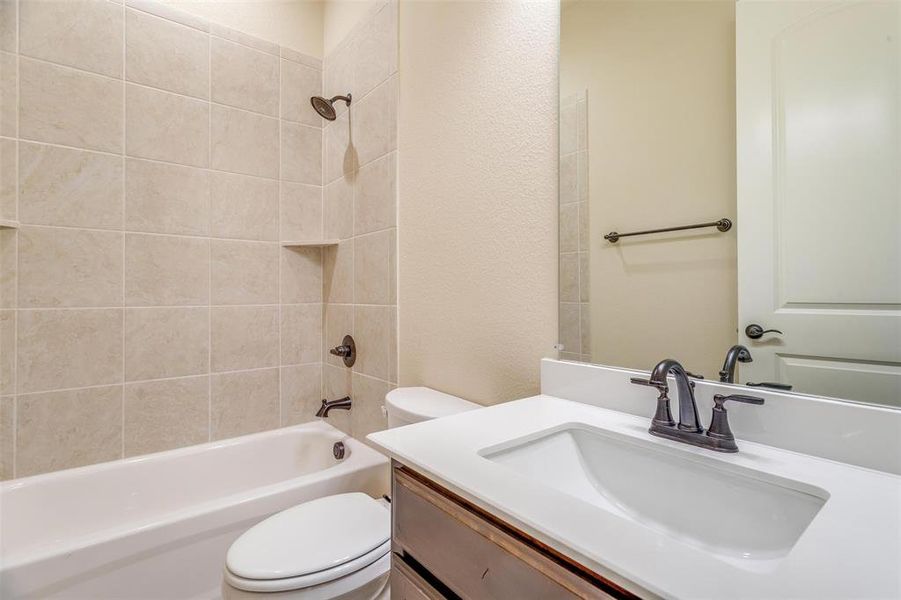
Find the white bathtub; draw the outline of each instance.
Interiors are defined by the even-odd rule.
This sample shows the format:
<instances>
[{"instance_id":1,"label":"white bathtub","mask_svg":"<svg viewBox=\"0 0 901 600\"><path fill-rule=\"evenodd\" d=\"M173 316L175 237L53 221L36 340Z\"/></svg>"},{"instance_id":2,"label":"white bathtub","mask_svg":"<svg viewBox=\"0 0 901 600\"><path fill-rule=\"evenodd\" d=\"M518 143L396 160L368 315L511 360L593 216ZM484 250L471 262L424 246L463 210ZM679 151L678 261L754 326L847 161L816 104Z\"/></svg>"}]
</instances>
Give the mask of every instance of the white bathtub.
<instances>
[{"instance_id":1,"label":"white bathtub","mask_svg":"<svg viewBox=\"0 0 901 600\"><path fill-rule=\"evenodd\" d=\"M312 498L348 491L362 491L376 497L388 492L389 470L387 458L321 421L273 431L135 458L16 480L0 484L0 598L133 599L218 598L226 549L244 530L271 514ZM332 446L339 440L346 445L345 459L335 460Z\"/></svg>"}]
</instances>

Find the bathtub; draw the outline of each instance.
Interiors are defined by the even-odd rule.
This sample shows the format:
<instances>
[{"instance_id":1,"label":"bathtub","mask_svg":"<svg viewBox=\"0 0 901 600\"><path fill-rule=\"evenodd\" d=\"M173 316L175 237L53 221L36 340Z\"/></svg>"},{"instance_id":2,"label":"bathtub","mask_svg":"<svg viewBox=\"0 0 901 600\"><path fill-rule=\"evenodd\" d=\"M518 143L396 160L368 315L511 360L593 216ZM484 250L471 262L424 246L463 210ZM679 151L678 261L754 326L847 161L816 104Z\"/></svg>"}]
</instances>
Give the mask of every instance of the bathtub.
<instances>
[{"instance_id":1,"label":"bathtub","mask_svg":"<svg viewBox=\"0 0 901 600\"><path fill-rule=\"evenodd\" d=\"M218 598L226 549L247 528L271 514L311 499L344 491L363 491L377 498L389 491L389 463L385 457L322 421L212 443L10 481L0 485L0 598L130 599L168 599ZM339 440L346 444L345 458L338 460L333 457L333 444Z\"/></svg>"}]
</instances>

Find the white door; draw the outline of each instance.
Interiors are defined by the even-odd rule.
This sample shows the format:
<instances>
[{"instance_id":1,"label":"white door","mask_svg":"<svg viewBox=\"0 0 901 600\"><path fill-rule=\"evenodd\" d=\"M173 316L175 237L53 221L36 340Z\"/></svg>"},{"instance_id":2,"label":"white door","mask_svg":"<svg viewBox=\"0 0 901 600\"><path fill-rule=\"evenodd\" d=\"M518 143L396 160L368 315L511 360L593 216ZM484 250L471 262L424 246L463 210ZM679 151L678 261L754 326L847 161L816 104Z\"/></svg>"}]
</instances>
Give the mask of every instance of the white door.
<instances>
[{"instance_id":1,"label":"white door","mask_svg":"<svg viewBox=\"0 0 901 600\"><path fill-rule=\"evenodd\" d=\"M778 381L791 384L796 391L901 406L901 170L901 2L894 0L875 2L853 1L833 2L743 0L737 3L737 130L739 343L749 346L755 362L741 366L741 382ZM751 324L782 331L751 339L744 331Z\"/></svg>"}]
</instances>

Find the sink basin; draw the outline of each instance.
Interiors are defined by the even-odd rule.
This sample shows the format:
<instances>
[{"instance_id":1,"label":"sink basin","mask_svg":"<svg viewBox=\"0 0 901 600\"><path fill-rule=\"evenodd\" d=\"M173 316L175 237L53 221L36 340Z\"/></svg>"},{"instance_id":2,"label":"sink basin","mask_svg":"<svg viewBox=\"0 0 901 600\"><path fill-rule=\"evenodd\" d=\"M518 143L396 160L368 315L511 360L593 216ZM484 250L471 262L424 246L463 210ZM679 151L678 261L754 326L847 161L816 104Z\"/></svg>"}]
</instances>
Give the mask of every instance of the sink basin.
<instances>
[{"instance_id":1,"label":"sink basin","mask_svg":"<svg viewBox=\"0 0 901 600\"><path fill-rule=\"evenodd\" d=\"M657 443L586 426L569 425L480 451L481 456L550 487L688 544L744 564L754 560L769 561L787 555L830 496L825 490Z\"/></svg>"}]
</instances>

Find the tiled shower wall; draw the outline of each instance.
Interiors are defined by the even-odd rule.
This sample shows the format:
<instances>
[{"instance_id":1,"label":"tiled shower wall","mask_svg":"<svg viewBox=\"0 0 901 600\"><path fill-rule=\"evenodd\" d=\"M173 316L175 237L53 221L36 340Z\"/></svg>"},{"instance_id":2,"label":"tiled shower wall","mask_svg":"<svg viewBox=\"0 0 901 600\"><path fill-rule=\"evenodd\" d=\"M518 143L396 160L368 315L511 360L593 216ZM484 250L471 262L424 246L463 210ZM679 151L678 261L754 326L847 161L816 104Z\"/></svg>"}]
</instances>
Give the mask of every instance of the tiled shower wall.
<instances>
[{"instance_id":1,"label":"tiled shower wall","mask_svg":"<svg viewBox=\"0 0 901 600\"><path fill-rule=\"evenodd\" d=\"M559 259L559 343L563 345L559 358L571 360L591 361L590 321L589 240L588 116L586 94L578 94L561 99L560 114L560 133L559 200L560 204Z\"/></svg>"},{"instance_id":2,"label":"tiled shower wall","mask_svg":"<svg viewBox=\"0 0 901 600\"><path fill-rule=\"evenodd\" d=\"M322 74L320 61L143 0L0 1L0 219L20 222L0 236L0 478L18 477L214 440L309 420L319 402L322 383L322 250L282 248L282 241L322 239L322 120L309 108L309 96L320 93ZM368 191L387 181L380 168L393 162L393 143L356 127L363 174L346 180L350 206L363 204L338 230L330 211L330 233L346 239L339 253L342 270L384 273L394 221L383 222ZM340 286L335 275L329 300L353 316L355 296L366 303L356 315L356 331L364 347L381 332L370 317L394 304L384 281L347 279L342 271ZM359 122L381 122L394 87L365 79L374 71L358 72ZM394 377L367 353L360 356L358 396L375 395Z\"/></svg>"},{"instance_id":3,"label":"tiled shower wall","mask_svg":"<svg viewBox=\"0 0 901 600\"><path fill-rule=\"evenodd\" d=\"M340 239L339 245L324 250L325 347L337 346L346 333L353 334L360 355L352 370L346 369L338 358L325 354L324 388L329 399L351 394L355 407L348 413L331 413L358 438L387 426L382 407L385 394L397 385L396 215L397 179L397 2L376 4L368 15L324 61L324 91L327 97L350 92L354 97L349 111L341 102L338 119L326 126L324 133L324 205L326 238Z\"/></svg>"}]
</instances>

